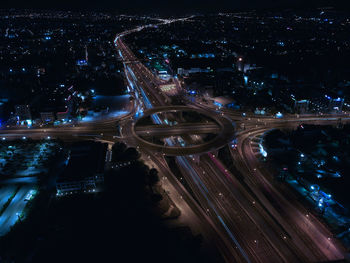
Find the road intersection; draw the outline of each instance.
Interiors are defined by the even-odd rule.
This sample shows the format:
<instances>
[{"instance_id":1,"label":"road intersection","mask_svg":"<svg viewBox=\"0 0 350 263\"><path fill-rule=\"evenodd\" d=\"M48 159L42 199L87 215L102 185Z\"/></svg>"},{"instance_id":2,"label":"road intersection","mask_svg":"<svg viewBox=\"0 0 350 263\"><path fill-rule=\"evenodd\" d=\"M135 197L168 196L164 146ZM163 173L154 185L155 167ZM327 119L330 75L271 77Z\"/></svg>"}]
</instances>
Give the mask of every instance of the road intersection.
<instances>
[{"instance_id":1,"label":"road intersection","mask_svg":"<svg viewBox=\"0 0 350 263\"><path fill-rule=\"evenodd\" d=\"M316 217L308 218L306 209L291 192L283 193L270 182L269 174L256 156L251 145L251 138L275 128L294 128L302 123L323 124L337 124L340 118L345 122L350 120L349 115L325 116L316 115L308 116L286 116L280 119L272 117L243 116L242 112L223 109L216 109L190 102L185 106L171 105L171 98L161 92L159 86L161 82L146 66L141 63L123 41L125 35L138 32L154 25L148 25L129 30L117 35L114 42L118 53L124 63L125 75L129 86L142 109L135 107L126 115L101 121L54 128L14 129L10 127L0 130L0 136L6 139L23 137L37 139L50 137L64 140L101 139L108 141L122 141L137 148L145 158L152 160L162 174L166 174L169 181L197 218L192 220L199 222L205 239L215 244L227 262L317 262L344 259L344 249L325 226ZM203 113L217 122L217 127L196 124L187 126L169 127L169 135L184 137L189 143L202 140L195 137L196 130L205 129L209 133L216 129L218 136L207 143L203 142L196 146L184 147L177 146L171 138L164 139L166 146L155 144L143 139L140 135L166 136L165 119L156 114L165 111L188 110L191 109ZM217 149L226 146L230 147L236 173L229 172L218 158ZM173 156L180 171L192 191L185 188L174 175L165 160L165 156ZM151 116L155 126L153 130L146 126L134 128L137 122L136 113ZM236 135L238 144L236 151L229 146ZM179 21L175 20L162 20L157 26ZM117 120L121 128L121 136L115 137L117 133L116 124ZM190 126L194 132L188 134Z\"/></svg>"}]
</instances>

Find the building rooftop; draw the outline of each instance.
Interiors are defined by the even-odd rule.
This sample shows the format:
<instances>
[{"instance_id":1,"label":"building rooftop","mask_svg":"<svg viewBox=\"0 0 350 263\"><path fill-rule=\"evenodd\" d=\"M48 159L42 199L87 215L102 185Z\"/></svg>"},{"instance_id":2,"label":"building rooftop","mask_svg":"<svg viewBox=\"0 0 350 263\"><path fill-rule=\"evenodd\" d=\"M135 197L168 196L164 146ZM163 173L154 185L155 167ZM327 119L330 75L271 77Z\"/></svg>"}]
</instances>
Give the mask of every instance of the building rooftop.
<instances>
[{"instance_id":1,"label":"building rooftop","mask_svg":"<svg viewBox=\"0 0 350 263\"><path fill-rule=\"evenodd\" d=\"M88 141L73 143L70 148L70 155L69 161L67 166L59 177L58 182L67 181L75 181L90 177L103 172L104 170L105 159L107 148L107 144L103 143Z\"/></svg>"},{"instance_id":2,"label":"building rooftop","mask_svg":"<svg viewBox=\"0 0 350 263\"><path fill-rule=\"evenodd\" d=\"M224 106L225 105L226 105L236 102L232 99L227 97L221 96L217 97L215 97L214 100L214 102L218 103Z\"/></svg>"}]
</instances>

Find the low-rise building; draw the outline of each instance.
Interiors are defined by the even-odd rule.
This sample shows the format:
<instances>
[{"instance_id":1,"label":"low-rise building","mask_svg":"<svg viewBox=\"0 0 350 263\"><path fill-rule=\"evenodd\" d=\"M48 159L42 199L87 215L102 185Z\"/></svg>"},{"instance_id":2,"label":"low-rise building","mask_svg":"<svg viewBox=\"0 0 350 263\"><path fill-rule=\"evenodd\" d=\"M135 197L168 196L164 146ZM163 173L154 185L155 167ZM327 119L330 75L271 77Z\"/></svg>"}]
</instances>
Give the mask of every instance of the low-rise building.
<instances>
[{"instance_id":1,"label":"low-rise building","mask_svg":"<svg viewBox=\"0 0 350 263\"><path fill-rule=\"evenodd\" d=\"M17 118L18 121L27 120L31 120L32 118L31 114L30 107L29 105L16 105L15 108L15 114Z\"/></svg>"},{"instance_id":2,"label":"low-rise building","mask_svg":"<svg viewBox=\"0 0 350 263\"><path fill-rule=\"evenodd\" d=\"M342 98L337 98L335 99L330 99L329 104L329 111L332 113L337 113L341 112L343 107L344 101L344 99Z\"/></svg>"},{"instance_id":3,"label":"low-rise building","mask_svg":"<svg viewBox=\"0 0 350 263\"><path fill-rule=\"evenodd\" d=\"M55 116L53 112L40 112L41 120L44 123L50 123L55 121Z\"/></svg>"},{"instance_id":4,"label":"low-rise building","mask_svg":"<svg viewBox=\"0 0 350 263\"><path fill-rule=\"evenodd\" d=\"M98 186L104 182L104 171L107 149L107 144L103 143L88 141L74 143L70 148L69 159L67 166L57 180L56 187L58 195L63 194L66 192L79 191L94 191Z\"/></svg>"},{"instance_id":5,"label":"low-rise building","mask_svg":"<svg viewBox=\"0 0 350 263\"><path fill-rule=\"evenodd\" d=\"M213 104L220 107L230 108L234 108L238 107L235 103L235 101L229 98L222 96L218 97L215 97L213 100Z\"/></svg>"},{"instance_id":6,"label":"low-rise building","mask_svg":"<svg viewBox=\"0 0 350 263\"><path fill-rule=\"evenodd\" d=\"M308 112L309 105L309 101L307 100L298 100L300 101L295 101L295 105L294 106L295 112L300 114L304 114Z\"/></svg>"}]
</instances>

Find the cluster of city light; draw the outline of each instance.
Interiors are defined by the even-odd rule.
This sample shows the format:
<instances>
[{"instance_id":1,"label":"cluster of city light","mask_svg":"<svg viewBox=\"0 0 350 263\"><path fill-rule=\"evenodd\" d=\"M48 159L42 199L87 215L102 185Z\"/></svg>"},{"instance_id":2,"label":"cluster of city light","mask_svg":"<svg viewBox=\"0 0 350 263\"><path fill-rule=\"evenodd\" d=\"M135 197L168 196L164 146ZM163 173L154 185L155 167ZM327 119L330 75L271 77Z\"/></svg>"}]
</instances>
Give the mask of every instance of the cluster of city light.
<instances>
[{"instance_id":1,"label":"cluster of city light","mask_svg":"<svg viewBox=\"0 0 350 263\"><path fill-rule=\"evenodd\" d=\"M262 145L263 144L259 144L259 146L260 152L263 157L267 157L267 153Z\"/></svg>"},{"instance_id":2,"label":"cluster of city light","mask_svg":"<svg viewBox=\"0 0 350 263\"><path fill-rule=\"evenodd\" d=\"M81 193L81 191L67 191L63 192L59 190L58 191L56 194L56 196L67 196L79 193ZM96 191L95 187L94 189L85 190L82 192L87 193L95 193Z\"/></svg>"},{"instance_id":3,"label":"cluster of city light","mask_svg":"<svg viewBox=\"0 0 350 263\"><path fill-rule=\"evenodd\" d=\"M325 203L328 207L328 204L331 200L332 202L332 195L330 194L328 194L322 191L318 185L311 185L310 188L312 194L316 197L318 206L320 208L324 207Z\"/></svg>"},{"instance_id":4,"label":"cluster of city light","mask_svg":"<svg viewBox=\"0 0 350 263\"><path fill-rule=\"evenodd\" d=\"M25 200L28 201L32 199L37 192L35 191L37 190L30 190L28 194L26 196Z\"/></svg>"}]
</instances>

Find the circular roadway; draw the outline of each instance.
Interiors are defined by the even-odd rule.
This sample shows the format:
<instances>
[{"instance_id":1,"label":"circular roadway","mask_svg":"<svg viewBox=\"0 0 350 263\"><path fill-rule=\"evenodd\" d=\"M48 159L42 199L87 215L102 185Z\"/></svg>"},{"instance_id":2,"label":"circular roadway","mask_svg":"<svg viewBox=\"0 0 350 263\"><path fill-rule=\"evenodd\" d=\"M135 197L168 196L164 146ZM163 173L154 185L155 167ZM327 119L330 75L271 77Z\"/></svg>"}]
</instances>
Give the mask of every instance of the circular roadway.
<instances>
[{"instance_id":1,"label":"circular roadway","mask_svg":"<svg viewBox=\"0 0 350 263\"><path fill-rule=\"evenodd\" d=\"M226 144L234 139L234 127L231 120L213 111L197 108L185 106L163 106L150 109L145 111L142 117L135 122L132 127L132 134L136 140L140 147L144 147L150 150L161 153L171 156L179 156L206 153L220 148ZM217 136L213 139L207 142L201 144L182 147L178 146L164 146L150 142L138 136L135 130L135 127L140 120L148 117L154 114L160 113L171 112L180 112L183 111L193 111L207 116L220 126L220 131Z\"/></svg>"}]
</instances>

